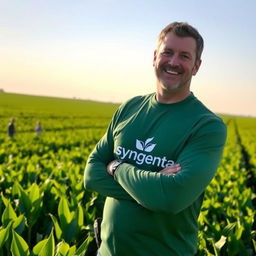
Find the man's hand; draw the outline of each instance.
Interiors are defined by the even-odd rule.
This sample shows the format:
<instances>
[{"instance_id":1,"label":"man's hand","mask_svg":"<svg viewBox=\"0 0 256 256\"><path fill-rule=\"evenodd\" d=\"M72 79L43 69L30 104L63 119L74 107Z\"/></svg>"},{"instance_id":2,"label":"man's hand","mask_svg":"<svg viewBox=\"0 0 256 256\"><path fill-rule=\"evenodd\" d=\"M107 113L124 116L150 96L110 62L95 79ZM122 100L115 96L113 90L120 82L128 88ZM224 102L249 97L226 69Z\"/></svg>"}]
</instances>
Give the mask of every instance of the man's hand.
<instances>
[{"instance_id":1,"label":"man's hand","mask_svg":"<svg viewBox=\"0 0 256 256\"><path fill-rule=\"evenodd\" d=\"M173 176L179 172L180 170L181 172L181 168L180 164L175 164L171 166L169 166L165 168L158 173L161 173L167 175Z\"/></svg>"},{"instance_id":2,"label":"man's hand","mask_svg":"<svg viewBox=\"0 0 256 256\"><path fill-rule=\"evenodd\" d=\"M111 161L107 166L107 171L111 176L112 174L112 165L115 160Z\"/></svg>"},{"instance_id":3,"label":"man's hand","mask_svg":"<svg viewBox=\"0 0 256 256\"><path fill-rule=\"evenodd\" d=\"M112 161L107 165L107 171L110 175L114 176L114 173L118 166L123 163L123 161L118 159L116 159Z\"/></svg>"}]
</instances>

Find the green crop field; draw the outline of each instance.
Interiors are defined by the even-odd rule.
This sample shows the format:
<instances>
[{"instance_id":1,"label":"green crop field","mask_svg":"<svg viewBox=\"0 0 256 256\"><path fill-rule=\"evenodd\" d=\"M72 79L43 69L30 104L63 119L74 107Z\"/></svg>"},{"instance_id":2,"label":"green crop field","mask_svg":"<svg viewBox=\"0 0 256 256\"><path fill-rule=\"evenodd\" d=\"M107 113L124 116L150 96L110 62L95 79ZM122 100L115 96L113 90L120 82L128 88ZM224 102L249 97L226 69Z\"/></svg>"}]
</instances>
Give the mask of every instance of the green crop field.
<instances>
[{"instance_id":1,"label":"green crop field","mask_svg":"<svg viewBox=\"0 0 256 256\"><path fill-rule=\"evenodd\" d=\"M45 255L67 256L78 255L95 256L96 244L94 239L93 222L95 218L101 216L104 199L96 193L85 191L83 187L83 173L88 155L105 131L112 115L119 105L108 103L104 103L74 99L67 99L0 93L0 233L0 256L28 256ZM228 116L222 116L228 128L228 138L221 163L215 177L207 188L199 221L199 235L197 256L213 255L236 256L234 255L251 256L256 255L256 230L255 213L256 197L255 193L256 179L256 118ZM11 139L7 133L7 126L11 118L15 118L15 135ZM41 121L43 132L39 137L35 132L35 128L37 121Z\"/></svg>"}]
</instances>

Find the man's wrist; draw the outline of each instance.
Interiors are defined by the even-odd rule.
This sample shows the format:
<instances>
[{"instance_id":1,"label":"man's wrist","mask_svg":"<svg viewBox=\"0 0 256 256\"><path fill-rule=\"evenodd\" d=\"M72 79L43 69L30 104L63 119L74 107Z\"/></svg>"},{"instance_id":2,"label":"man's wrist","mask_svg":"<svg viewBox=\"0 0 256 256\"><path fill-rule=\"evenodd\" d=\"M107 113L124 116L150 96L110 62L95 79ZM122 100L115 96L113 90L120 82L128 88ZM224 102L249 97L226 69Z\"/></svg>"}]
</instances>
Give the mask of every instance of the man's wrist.
<instances>
[{"instance_id":1,"label":"man's wrist","mask_svg":"<svg viewBox=\"0 0 256 256\"><path fill-rule=\"evenodd\" d=\"M123 162L122 160L118 159L117 159L113 161L108 165L107 170L110 175L114 176L114 174L117 169Z\"/></svg>"}]
</instances>

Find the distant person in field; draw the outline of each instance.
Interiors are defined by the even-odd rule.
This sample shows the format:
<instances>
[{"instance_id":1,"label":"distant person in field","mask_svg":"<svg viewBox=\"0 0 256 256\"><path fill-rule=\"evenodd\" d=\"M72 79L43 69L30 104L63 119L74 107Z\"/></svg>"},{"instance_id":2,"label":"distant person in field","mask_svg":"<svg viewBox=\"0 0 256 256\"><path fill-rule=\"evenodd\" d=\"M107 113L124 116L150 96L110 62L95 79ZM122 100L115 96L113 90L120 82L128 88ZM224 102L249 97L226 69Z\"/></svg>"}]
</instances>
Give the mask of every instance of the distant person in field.
<instances>
[{"instance_id":1,"label":"distant person in field","mask_svg":"<svg viewBox=\"0 0 256 256\"><path fill-rule=\"evenodd\" d=\"M203 39L197 30L186 22L174 22L165 27L159 35L153 59L153 63L156 79L156 92L143 96L137 96L122 104L116 112L105 134L93 150L88 159L84 174L84 185L86 189L96 191L106 197L101 228L101 244L97 255L104 256L191 256L196 254L197 246L198 218L203 199L205 189L214 176L221 159L226 137L226 127L222 120L199 101L190 89L192 77L196 75L201 65L201 56L203 49Z\"/></svg>"},{"instance_id":2,"label":"distant person in field","mask_svg":"<svg viewBox=\"0 0 256 256\"><path fill-rule=\"evenodd\" d=\"M11 118L8 125L8 133L9 137L14 137L15 133L15 119L13 118Z\"/></svg>"},{"instance_id":3,"label":"distant person in field","mask_svg":"<svg viewBox=\"0 0 256 256\"><path fill-rule=\"evenodd\" d=\"M42 126L40 121L38 121L36 125L36 126L35 130L37 135L40 136L42 133Z\"/></svg>"}]
</instances>

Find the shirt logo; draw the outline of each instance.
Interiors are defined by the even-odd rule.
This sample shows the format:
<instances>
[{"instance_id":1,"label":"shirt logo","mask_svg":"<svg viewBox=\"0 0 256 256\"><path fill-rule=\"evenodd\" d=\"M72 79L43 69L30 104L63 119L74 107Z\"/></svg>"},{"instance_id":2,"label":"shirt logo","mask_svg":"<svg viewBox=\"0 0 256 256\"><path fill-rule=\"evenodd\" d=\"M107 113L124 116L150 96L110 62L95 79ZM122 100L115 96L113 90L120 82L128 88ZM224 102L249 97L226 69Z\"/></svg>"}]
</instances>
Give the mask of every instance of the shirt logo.
<instances>
[{"instance_id":1,"label":"shirt logo","mask_svg":"<svg viewBox=\"0 0 256 256\"><path fill-rule=\"evenodd\" d=\"M143 141L136 139L136 148L139 150L147 152L151 152L154 148L157 145L155 144L150 143L154 138L153 136L152 138L148 138L145 142L145 144Z\"/></svg>"},{"instance_id":2,"label":"shirt logo","mask_svg":"<svg viewBox=\"0 0 256 256\"><path fill-rule=\"evenodd\" d=\"M143 164L154 167L165 168L165 167L173 165L175 163L174 161L169 159L165 156L156 156L158 155L151 153L152 154L148 154L153 151L153 150L157 144L155 144L151 143L154 138L155 137L153 137L146 139L144 143L142 140L136 139L136 141L135 145L137 150L133 150L122 146L117 146L115 153L118 157L118 158L123 160L125 159L134 161L137 165L143 165Z\"/></svg>"}]
</instances>

